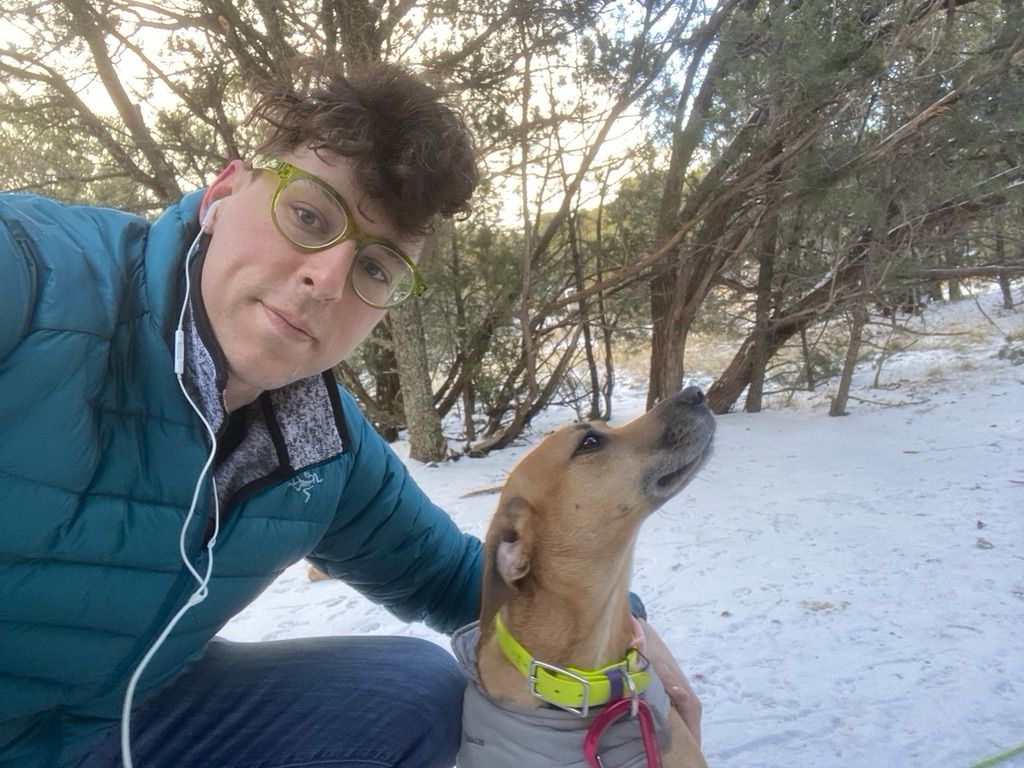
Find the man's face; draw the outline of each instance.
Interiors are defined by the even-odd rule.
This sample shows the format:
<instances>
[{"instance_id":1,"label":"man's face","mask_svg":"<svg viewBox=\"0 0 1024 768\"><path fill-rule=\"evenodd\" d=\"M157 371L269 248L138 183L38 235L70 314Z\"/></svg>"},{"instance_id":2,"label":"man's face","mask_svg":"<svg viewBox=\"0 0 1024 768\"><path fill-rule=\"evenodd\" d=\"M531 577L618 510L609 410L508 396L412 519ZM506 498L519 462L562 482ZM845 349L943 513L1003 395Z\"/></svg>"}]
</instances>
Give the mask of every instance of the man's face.
<instances>
[{"instance_id":1,"label":"man's face","mask_svg":"<svg viewBox=\"0 0 1024 768\"><path fill-rule=\"evenodd\" d=\"M277 180L272 173L247 171L237 160L212 184L208 195L219 202L204 226L213 233L202 271L202 298L214 333L227 359L229 377L224 399L230 411L255 399L262 391L275 389L331 368L349 354L383 317L386 311L367 305L353 290L349 276L357 244L346 239L320 251L304 251L287 240L272 223L271 202ZM339 157L328 164L310 150L281 154L279 158L316 175L332 186L348 203L357 225L366 233L394 242L416 260L422 243L400 238L393 226L370 201L363 204L368 218L358 210L361 194L354 184L348 161Z\"/></svg>"}]
</instances>

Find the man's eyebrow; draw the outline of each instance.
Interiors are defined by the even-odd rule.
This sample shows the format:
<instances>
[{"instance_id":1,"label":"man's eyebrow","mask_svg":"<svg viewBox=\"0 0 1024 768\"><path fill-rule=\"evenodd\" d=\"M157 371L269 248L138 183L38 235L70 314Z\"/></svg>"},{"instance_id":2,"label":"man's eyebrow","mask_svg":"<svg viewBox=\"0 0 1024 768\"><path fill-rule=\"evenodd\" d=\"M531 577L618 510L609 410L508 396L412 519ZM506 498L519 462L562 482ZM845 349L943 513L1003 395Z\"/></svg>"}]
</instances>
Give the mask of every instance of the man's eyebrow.
<instances>
[{"instance_id":1,"label":"man's eyebrow","mask_svg":"<svg viewBox=\"0 0 1024 768\"><path fill-rule=\"evenodd\" d=\"M328 185L325 181L317 179L314 185L323 196L333 202L337 202L341 197L340 193L339 193Z\"/></svg>"}]
</instances>

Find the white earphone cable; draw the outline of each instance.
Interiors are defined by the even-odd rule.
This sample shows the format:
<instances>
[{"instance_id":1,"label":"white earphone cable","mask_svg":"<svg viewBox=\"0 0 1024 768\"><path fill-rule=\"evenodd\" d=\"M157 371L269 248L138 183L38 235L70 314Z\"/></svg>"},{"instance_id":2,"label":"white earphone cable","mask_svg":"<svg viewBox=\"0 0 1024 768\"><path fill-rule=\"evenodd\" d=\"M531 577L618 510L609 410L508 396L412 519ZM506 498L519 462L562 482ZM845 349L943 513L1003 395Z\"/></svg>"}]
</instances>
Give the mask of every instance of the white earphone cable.
<instances>
[{"instance_id":1,"label":"white earphone cable","mask_svg":"<svg viewBox=\"0 0 1024 768\"><path fill-rule=\"evenodd\" d=\"M211 478L214 503L214 531L206 545L207 559L205 573L201 575L189 558L186 549L187 532L194 517L204 482L215 459L217 448L216 434L206 417L189 395L182 378L184 371L184 321L189 302L191 287L189 266L198 249L204 231L200 231L185 257L186 289L178 324L174 336L174 370L180 388L186 399L203 423L211 442L209 455L196 482L189 511L183 522L179 537L179 551L183 563L198 583L198 587L166 626L136 667L128 683L122 710L121 725L121 754L124 768L133 768L130 744L130 723L132 703L137 685L145 669L178 623L188 611L206 599L214 561L214 550L220 525L219 503L215 478Z\"/></svg>"}]
</instances>

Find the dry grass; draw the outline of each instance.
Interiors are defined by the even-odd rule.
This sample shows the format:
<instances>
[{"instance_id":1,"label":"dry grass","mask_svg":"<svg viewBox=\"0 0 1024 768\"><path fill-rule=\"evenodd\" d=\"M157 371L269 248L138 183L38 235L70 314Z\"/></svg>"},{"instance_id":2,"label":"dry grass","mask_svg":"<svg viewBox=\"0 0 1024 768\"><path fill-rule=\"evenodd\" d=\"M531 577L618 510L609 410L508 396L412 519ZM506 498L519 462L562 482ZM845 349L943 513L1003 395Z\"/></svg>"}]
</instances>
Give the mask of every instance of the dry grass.
<instances>
[{"instance_id":1,"label":"dry grass","mask_svg":"<svg viewBox=\"0 0 1024 768\"><path fill-rule=\"evenodd\" d=\"M705 375L715 377L725 370L735 354L742 340L723 336L714 336L706 334L691 334L687 340L685 366L686 376ZM638 343L617 342L614 346L615 365L618 375L646 382L650 368L650 342Z\"/></svg>"}]
</instances>

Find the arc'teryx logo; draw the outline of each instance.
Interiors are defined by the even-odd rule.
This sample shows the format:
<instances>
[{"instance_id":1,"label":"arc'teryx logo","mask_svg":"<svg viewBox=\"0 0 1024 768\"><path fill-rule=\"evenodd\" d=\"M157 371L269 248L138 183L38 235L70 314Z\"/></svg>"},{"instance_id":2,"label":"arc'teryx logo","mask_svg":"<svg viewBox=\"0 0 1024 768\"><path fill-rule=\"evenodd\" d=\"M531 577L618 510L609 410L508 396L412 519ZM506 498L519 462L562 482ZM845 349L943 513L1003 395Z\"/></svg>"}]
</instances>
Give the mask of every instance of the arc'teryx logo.
<instances>
[{"instance_id":1,"label":"arc'teryx logo","mask_svg":"<svg viewBox=\"0 0 1024 768\"><path fill-rule=\"evenodd\" d=\"M311 491L315 485L322 483L322 480L319 475L312 471L306 471L296 477L287 484L294 490L302 493L305 497L305 504L311 499Z\"/></svg>"}]
</instances>

